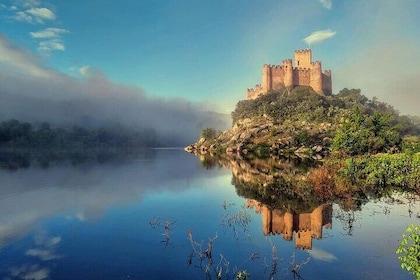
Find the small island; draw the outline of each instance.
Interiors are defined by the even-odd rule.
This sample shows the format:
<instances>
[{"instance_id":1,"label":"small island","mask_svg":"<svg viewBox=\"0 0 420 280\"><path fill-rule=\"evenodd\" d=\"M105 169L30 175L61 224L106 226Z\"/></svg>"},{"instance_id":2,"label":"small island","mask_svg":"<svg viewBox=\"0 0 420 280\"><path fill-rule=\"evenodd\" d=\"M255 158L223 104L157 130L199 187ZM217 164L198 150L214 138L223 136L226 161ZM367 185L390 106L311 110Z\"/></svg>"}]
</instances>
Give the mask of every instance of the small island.
<instances>
[{"instance_id":1,"label":"small island","mask_svg":"<svg viewBox=\"0 0 420 280\"><path fill-rule=\"evenodd\" d=\"M209 127L203 130L198 141L186 147L186 151L199 155L203 162L209 162L209 158L227 158L240 161L270 160L280 162L290 159L311 162L317 171L306 172L306 180L321 169L325 178L332 180L335 187L356 185L385 186L391 185L404 186L414 190L420 191L420 117L402 115L390 105L375 98L370 99L363 95L360 89L342 89L336 94L331 94L331 70L322 72L321 62L312 62L312 50L301 50L295 52L294 68L291 59L284 60L281 66L263 65L262 84L246 91L246 100L239 101L231 115L233 124L231 129L221 132Z\"/></svg>"}]
</instances>

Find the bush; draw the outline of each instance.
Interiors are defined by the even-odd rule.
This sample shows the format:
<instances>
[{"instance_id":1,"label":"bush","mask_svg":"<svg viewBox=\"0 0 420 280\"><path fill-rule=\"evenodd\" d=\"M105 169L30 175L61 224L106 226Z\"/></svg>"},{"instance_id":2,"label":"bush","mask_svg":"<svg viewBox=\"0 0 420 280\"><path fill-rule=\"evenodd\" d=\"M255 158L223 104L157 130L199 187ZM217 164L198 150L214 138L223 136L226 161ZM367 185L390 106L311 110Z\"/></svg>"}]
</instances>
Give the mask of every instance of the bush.
<instances>
[{"instance_id":1,"label":"bush","mask_svg":"<svg viewBox=\"0 0 420 280\"><path fill-rule=\"evenodd\" d=\"M402 139L402 152L407 153L416 153L420 152L420 137L418 136L407 136Z\"/></svg>"},{"instance_id":2,"label":"bush","mask_svg":"<svg viewBox=\"0 0 420 280\"><path fill-rule=\"evenodd\" d=\"M200 135L201 138L211 139L215 139L217 137L217 133L215 129L211 128L207 128L203 130L202 131Z\"/></svg>"},{"instance_id":3,"label":"bush","mask_svg":"<svg viewBox=\"0 0 420 280\"><path fill-rule=\"evenodd\" d=\"M402 236L401 242L399 247L397 248L396 252L401 263L401 268L405 269L414 275L418 279L420 279L420 226L412 224L412 225L408 226L405 233Z\"/></svg>"}]
</instances>

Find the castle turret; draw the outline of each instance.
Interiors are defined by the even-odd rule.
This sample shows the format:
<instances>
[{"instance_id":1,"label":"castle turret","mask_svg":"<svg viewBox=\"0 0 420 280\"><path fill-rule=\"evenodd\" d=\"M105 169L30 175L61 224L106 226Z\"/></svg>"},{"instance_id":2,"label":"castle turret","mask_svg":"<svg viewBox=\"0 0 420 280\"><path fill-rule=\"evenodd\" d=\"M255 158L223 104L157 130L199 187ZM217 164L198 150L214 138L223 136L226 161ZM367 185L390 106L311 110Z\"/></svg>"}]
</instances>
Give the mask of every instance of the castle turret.
<instances>
[{"instance_id":1,"label":"castle turret","mask_svg":"<svg viewBox=\"0 0 420 280\"><path fill-rule=\"evenodd\" d=\"M284 73L284 83L285 87L289 87L293 86L293 73L292 60L290 59L285 59L287 60L283 60L282 65Z\"/></svg>"},{"instance_id":2,"label":"castle turret","mask_svg":"<svg viewBox=\"0 0 420 280\"><path fill-rule=\"evenodd\" d=\"M264 235L268 235L271 233L272 227L272 214L271 210L269 210L267 206L266 207L265 205L261 207L261 212L263 224L262 226Z\"/></svg>"},{"instance_id":3,"label":"castle turret","mask_svg":"<svg viewBox=\"0 0 420 280\"><path fill-rule=\"evenodd\" d=\"M283 239L288 240L292 240L293 234L293 214L288 212L286 212L284 216L284 230L282 235Z\"/></svg>"},{"instance_id":4,"label":"castle turret","mask_svg":"<svg viewBox=\"0 0 420 280\"><path fill-rule=\"evenodd\" d=\"M271 90L272 88L272 79L271 66L266 64L263 66L262 81L262 87L265 93Z\"/></svg>"},{"instance_id":5,"label":"castle turret","mask_svg":"<svg viewBox=\"0 0 420 280\"><path fill-rule=\"evenodd\" d=\"M294 67L299 68L305 68L309 69L311 66L312 56L311 49L305 49L303 50L297 50L295 51L294 60Z\"/></svg>"},{"instance_id":6,"label":"castle turret","mask_svg":"<svg viewBox=\"0 0 420 280\"><path fill-rule=\"evenodd\" d=\"M323 215L324 205L317 207L311 214L311 229L313 237L320 239L322 238L322 233L323 219Z\"/></svg>"},{"instance_id":7,"label":"castle turret","mask_svg":"<svg viewBox=\"0 0 420 280\"><path fill-rule=\"evenodd\" d=\"M310 85L314 91L321 95L323 94L322 87L322 68L321 63L320 61L316 61L311 64L310 73Z\"/></svg>"},{"instance_id":8,"label":"castle turret","mask_svg":"<svg viewBox=\"0 0 420 280\"><path fill-rule=\"evenodd\" d=\"M295 247L298 248L306 250L308 250L312 249L312 240L311 231L307 230L308 231L297 231L294 236L295 236Z\"/></svg>"}]
</instances>

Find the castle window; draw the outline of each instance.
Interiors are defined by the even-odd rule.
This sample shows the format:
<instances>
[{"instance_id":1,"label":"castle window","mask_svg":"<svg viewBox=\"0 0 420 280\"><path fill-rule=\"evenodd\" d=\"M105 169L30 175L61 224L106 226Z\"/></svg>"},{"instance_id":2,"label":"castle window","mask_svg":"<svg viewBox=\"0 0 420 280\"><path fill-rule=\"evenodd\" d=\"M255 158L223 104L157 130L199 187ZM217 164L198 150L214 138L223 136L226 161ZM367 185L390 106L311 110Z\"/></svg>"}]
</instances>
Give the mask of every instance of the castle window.
<instances>
[{"instance_id":1,"label":"castle window","mask_svg":"<svg viewBox=\"0 0 420 280\"><path fill-rule=\"evenodd\" d=\"M299 66L299 61L297 61L297 65Z\"/></svg>"}]
</instances>

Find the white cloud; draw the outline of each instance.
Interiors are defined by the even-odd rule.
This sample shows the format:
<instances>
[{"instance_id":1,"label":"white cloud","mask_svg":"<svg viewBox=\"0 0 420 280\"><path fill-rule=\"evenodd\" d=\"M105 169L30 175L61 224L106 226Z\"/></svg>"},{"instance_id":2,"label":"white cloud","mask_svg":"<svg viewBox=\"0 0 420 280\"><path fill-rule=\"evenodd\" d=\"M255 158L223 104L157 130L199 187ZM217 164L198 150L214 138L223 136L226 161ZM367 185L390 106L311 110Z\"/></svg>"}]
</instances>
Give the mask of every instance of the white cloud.
<instances>
[{"instance_id":1,"label":"white cloud","mask_svg":"<svg viewBox=\"0 0 420 280\"><path fill-rule=\"evenodd\" d=\"M40 23L44 23L44 20L54 20L56 17L54 13L54 12L47 8L31 8L31 9L24 11L28 14L31 15L35 18L36 22Z\"/></svg>"},{"instance_id":2,"label":"white cloud","mask_svg":"<svg viewBox=\"0 0 420 280\"><path fill-rule=\"evenodd\" d=\"M12 18L17 21L27 22L28 23L32 23L34 21L33 17L26 13L22 11L18 11L20 12L16 12L16 13Z\"/></svg>"},{"instance_id":3,"label":"white cloud","mask_svg":"<svg viewBox=\"0 0 420 280\"><path fill-rule=\"evenodd\" d=\"M61 34L69 33L69 31L65 29L55 28L46 28L46 29L38 31L39 32L30 32L31 37L34 38L57 38L61 36Z\"/></svg>"},{"instance_id":4,"label":"white cloud","mask_svg":"<svg viewBox=\"0 0 420 280\"><path fill-rule=\"evenodd\" d=\"M319 1L325 8L330 9L332 8L332 1L330 0L319 0Z\"/></svg>"},{"instance_id":5,"label":"white cloud","mask_svg":"<svg viewBox=\"0 0 420 280\"><path fill-rule=\"evenodd\" d=\"M35 7L40 5L40 1L38 0L20 0L24 2L21 4L25 7Z\"/></svg>"},{"instance_id":6,"label":"white cloud","mask_svg":"<svg viewBox=\"0 0 420 280\"><path fill-rule=\"evenodd\" d=\"M64 51L65 49L65 47L63 43L60 39L52 39L52 40L40 42L39 44L38 51L48 54L52 52L53 51Z\"/></svg>"},{"instance_id":7,"label":"white cloud","mask_svg":"<svg viewBox=\"0 0 420 280\"><path fill-rule=\"evenodd\" d=\"M309 45L319 43L334 36L336 33L336 32L329 29L324 30L316 31L315 31L305 38L302 40Z\"/></svg>"},{"instance_id":8,"label":"white cloud","mask_svg":"<svg viewBox=\"0 0 420 280\"><path fill-rule=\"evenodd\" d=\"M7 6L4 4L0 4L0 8L7 9Z\"/></svg>"},{"instance_id":9,"label":"white cloud","mask_svg":"<svg viewBox=\"0 0 420 280\"><path fill-rule=\"evenodd\" d=\"M37 257L43 261L54 260L52 259L57 259L61 258L61 257L55 254L52 250L40 249L30 249L26 251L26 255L29 256L33 257Z\"/></svg>"},{"instance_id":10,"label":"white cloud","mask_svg":"<svg viewBox=\"0 0 420 280\"><path fill-rule=\"evenodd\" d=\"M337 258L332 254L321 249L313 248L310 250L308 252L312 258L327 262L332 262L337 260Z\"/></svg>"},{"instance_id":11,"label":"white cloud","mask_svg":"<svg viewBox=\"0 0 420 280\"><path fill-rule=\"evenodd\" d=\"M41 24L45 23L46 20L51 20L49 21L55 20L56 16L54 12L47 8L33 8L23 11L17 11L13 17L11 18L17 21L20 21L29 23L34 24L36 23Z\"/></svg>"},{"instance_id":12,"label":"white cloud","mask_svg":"<svg viewBox=\"0 0 420 280\"><path fill-rule=\"evenodd\" d=\"M17 268L12 268L11 270L11 274L13 277L25 280L41 280L49 278L50 270L46 268L42 268L37 265L34 265L30 266L24 265L24 266Z\"/></svg>"}]
</instances>

